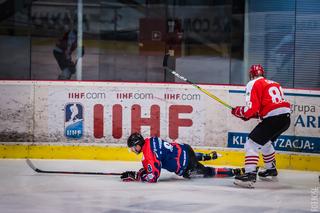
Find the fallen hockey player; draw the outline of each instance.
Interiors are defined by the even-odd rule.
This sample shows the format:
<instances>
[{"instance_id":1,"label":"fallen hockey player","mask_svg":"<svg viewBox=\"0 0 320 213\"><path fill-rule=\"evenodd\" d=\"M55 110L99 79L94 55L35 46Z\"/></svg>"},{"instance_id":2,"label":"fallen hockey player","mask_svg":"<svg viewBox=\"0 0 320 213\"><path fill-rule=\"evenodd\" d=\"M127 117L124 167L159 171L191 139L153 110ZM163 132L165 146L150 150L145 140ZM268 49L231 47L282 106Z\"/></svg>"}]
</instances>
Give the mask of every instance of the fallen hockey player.
<instances>
[{"instance_id":1,"label":"fallen hockey player","mask_svg":"<svg viewBox=\"0 0 320 213\"><path fill-rule=\"evenodd\" d=\"M189 144L181 144L173 142L170 143L158 137L149 137L145 139L140 133L132 133L127 140L127 144L130 149L137 154L143 153L142 163L144 167L137 171L126 171L121 175L121 179L126 182L133 181L138 181L154 183L158 181L162 168L188 179L194 177L232 177L243 173L244 169L236 168L237 169L229 168L214 168L205 166L198 161L216 159L217 157L217 153L213 152L209 154L195 153Z\"/></svg>"}]
</instances>

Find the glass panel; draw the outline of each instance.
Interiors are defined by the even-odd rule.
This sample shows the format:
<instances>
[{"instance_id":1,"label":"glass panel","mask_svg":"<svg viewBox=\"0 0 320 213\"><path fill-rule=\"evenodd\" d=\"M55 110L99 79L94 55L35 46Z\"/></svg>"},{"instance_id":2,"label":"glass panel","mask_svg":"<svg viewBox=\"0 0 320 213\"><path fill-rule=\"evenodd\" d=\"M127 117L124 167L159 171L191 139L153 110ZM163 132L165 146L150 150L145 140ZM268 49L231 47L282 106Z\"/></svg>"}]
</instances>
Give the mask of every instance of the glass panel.
<instances>
[{"instance_id":1,"label":"glass panel","mask_svg":"<svg viewBox=\"0 0 320 213\"><path fill-rule=\"evenodd\" d=\"M294 48L295 20L295 6L294 1L288 0L279 1L275 0L261 0L258 5L256 1L252 1L248 0L248 31L246 35L248 36L248 67L252 64L259 64L263 65L266 71L266 77L277 81L285 87L293 87L293 78Z\"/></svg>"},{"instance_id":2,"label":"glass panel","mask_svg":"<svg viewBox=\"0 0 320 213\"><path fill-rule=\"evenodd\" d=\"M99 59L100 69L99 71L100 75L100 79L105 80L130 81L148 81L163 80L162 76L154 79L153 75L156 75L157 70L152 69L154 65L152 55L144 54L140 54L138 38L139 34L139 21L145 17L145 8L144 4L136 3L137 4L129 3L127 4L115 2L111 3L108 1L101 1L102 8L100 13L101 21L101 28L100 55ZM156 64L161 64L161 59L160 57ZM163 49L161 53L163 56Z\"/></svg>"},{"instance_id":3,"label":"glass panel","mask_svg":"<svg viewBox=\"0 0 320 213\"><path fill-rule=\"evenodd\" d=\"M169 1L165 4L161 1L153 0L149 1L139 0L120 1L114 0L85 0L83 4L83 37L84 51L82 75L83 80L143 81L150 82L177 81L172 75L164 71L162 62L166 53L171 53L170 62L173 68L193 81L199 83L213 83L224 84L237 82L239 78L231 78L230 71L231 63L235 68L242 63L243 51L243 15L244 1L221 0L207 1ZM77 0L53 0L33 1L28 0L24 1L0 1L8 4L11 12L2 13L1 32L1 44L2 66L0 74L3 79L28 79L37 80L76 79L75 73L77 37ZM8 57L5 48L12 50L12 57ZM235 69L235 76L242 72L238 69Z\"/></svg>"},{"instance_id":4,"label":"glass panel","mask_svg":"<svg viewBox=\"0 0 320 213\"><path fill-rule=\"evenodd\" d=\"M76 71L75 66L77 62L76 50L77 42L77 1L44 1L38 2L36 1L32 3L31 9L32 31L31 61L32 65L31 69L32 75L32 79L38 80L40 79L51 80L55 80L59 78L64 79L70 79L66 76L71 76L71 79L76 79L75 72ZM88 15L91 15L99 5L90 4L84 7L83 24L84 44L86 44L87 37L90 37L92 31L89 24ZM83 69L88 69L92 76L97 75L98 66L93 66L94 63L88 68L86 64L87 60L94 62L94 57L92 58L91 51L84 51L87 52L83 65Z\"/></svg>"},{"instance_id":5,"label":"glass panel","mask_svg":"<svg viewBox=\"0 0 320 213\"><path fill-rule=\"evenodd\" d=\"M215 83L222 84L229 83L230 64L231 32L231 21L232 5L230 4L221 5L181 6L175 10L175 15L182 20L184 33L183 38L182 56L176 59L176 67L179 72L196 82L207 83Z\"/></svg>"},{"instance_id":6,"label":"glass panel","mask_svg":"<svg viewBox=\"0 0 320 213\"><path fill-rule=\"evenodd\" d=\"M112 0L83 0L83 33L84 55L82 62L82 80L144 81L148 82L179 81L163 69L164 56L168 57L168 66L196 83L235 84L244 84L248 81L247 72L248 65L259 63L265 67L267 77L277 81L286 87L305 88L320 88L320 45L319 41L320 29L318 22L320 11L320 2L316 0L305 1L301 0L262 0L258 2L253 0L204 0L197 1L181 0L162 1L158 0L130 0L126 1ZM77 57L76 53L77 39L77 0L44 0L40 1L22 0L2 0L0 4L0 79L56 80L62 77L75 80Z\"/></svg>"},{"instance_id":7,"label":"glass panel","mask_svg":"<svg viewBox=\"0 0 320 213\"><path fill-rule=\"evenodd\" d=\"M247 73L246 72L244 68L244 32L245 26L244 19L245 5L244 0L236 0L238 1L233 1L232 7L231 26L231 55L230 60L231 64L230 71L230 84L244 84L246 83L246 79L244 73Z\"/></svg>"},{"instance_id":8,"label":"glass panel","mask_svg":"<svg viewBox=\"0 0 320 213\"><path fill-rule=\"evenodd\" d=\"M6 0L8 1L0 1L0 79L30 79L30 36L29 14L29 8L26 3L26 1L10 0L12 1Z\"/></svg>"},{"instance_id":9,"label":"glass panel","mask_svg":"<svg viewBox=\"0 0 320 213\"><path fill-rule=\"evenodd\" d=\"M299 0L297 2L296 30L295 63L295 71L294 86L298 88L320 88L320 25L320 2L316 0L305 1Z\"/></svg>"}]
</instances>

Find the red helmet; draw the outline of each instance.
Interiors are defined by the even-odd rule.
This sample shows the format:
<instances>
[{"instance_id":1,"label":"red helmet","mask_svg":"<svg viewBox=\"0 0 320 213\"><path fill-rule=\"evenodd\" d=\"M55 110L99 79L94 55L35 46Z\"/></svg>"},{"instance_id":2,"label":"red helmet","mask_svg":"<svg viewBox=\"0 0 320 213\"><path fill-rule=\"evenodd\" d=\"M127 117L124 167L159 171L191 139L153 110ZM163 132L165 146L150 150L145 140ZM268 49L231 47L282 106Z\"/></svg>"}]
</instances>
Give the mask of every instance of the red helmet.
<instances>
[{"instance_id":1,"label":"red helmet","mask_svg":"<svg viewBox=\"0 0 320 213\"><path fill-rule=\"evenodd\" d=\"M264 76L264 71L263 67L259 64L255 64L251 66L249 72L251 78L253 78L259 76Z\"/></svg>"}]
</instances>

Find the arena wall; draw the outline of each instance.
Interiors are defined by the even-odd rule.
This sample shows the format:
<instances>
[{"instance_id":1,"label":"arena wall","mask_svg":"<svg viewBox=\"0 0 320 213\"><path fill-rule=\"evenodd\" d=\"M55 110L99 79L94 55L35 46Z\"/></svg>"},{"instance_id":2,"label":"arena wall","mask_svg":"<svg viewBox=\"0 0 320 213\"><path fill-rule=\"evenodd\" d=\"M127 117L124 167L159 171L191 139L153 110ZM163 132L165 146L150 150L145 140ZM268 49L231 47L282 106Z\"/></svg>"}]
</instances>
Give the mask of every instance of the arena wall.
<instances>
[{"instance_id":1,"label":"arena wall","mask_svg":"<svg viewBox=\"0 0 320 213\"><path fill-rule=\"evenodd\" d=\"M254 119L245 122L232 116L229 109L188 84L109 82L83 82L19 81L0 81L0 158L37 158L60 159L136 160L140 160L140 156L129 153L125 146L128 135L133 131L140 131L146 136L157 135L169 141L173 140L183 143L187 143L205 152L217 148L222 157L211 164L241 166L243 162L243 146L249 132L259 121ZM285 96L292 104L292 119L290 128L273 144L278 151L277 160L279 168L311 170L319 171L320 155L320 91L312 90L284 89ZM232 106L243 105L245 100L244 86L200 85L205 89L211 92Z\"/></svg>"}]
</instances>

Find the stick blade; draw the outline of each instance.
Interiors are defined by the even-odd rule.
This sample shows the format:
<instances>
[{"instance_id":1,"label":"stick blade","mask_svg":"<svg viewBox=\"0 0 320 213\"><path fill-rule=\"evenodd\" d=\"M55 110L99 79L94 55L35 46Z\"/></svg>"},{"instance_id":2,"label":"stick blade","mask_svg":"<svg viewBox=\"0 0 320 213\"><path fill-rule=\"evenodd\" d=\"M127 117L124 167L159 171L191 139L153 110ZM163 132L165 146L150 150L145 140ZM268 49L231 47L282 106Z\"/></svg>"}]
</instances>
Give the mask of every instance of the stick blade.
<instances>
[{"instance_id":1,"label":"stick blade","mask_svg":"<svg viewBox=\"0 0 320 213\"><path fill-rule=\"evenodd\" d=\"M36 172L40 172L39 171L34 165L31 161L30 159L26 159L26 162L28 166Z\"/></svg>"}]
</instances>

